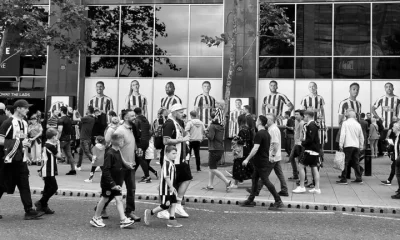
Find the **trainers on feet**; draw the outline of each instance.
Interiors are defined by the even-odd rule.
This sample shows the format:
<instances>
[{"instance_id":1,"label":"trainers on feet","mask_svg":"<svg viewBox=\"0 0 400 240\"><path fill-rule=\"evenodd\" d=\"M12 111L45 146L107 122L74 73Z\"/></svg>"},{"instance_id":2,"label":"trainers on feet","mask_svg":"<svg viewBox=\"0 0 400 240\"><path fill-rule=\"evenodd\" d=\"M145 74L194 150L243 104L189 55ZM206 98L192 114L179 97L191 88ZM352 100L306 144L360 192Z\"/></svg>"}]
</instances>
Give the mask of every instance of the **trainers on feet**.
<instances>
[{"instance_id":1,"label":"trainers on feet","mask_svg":"<svg viewBox=\"0 0 400 240\"><path fill-rule=\"evenodd\" d=\"M299 186L291 192L296 193L305 193L306 192L306 188L304 187Z\"/></svg>"},{"instance_id":2,"label":"trainers on feet","mask_svg":"<svg viewBox=\"0 0 400 240\"><path fill-rule=\"evenodd\" d=\"M165 211L162 211L157 214L157 218L164 219L170 220L169 219L170 215L168 211L167 210L163 210Z\"/></svg>"},{"instance_id":3,"label":"trainers on feet","mask_svg":"<svg viewBox=\"0 0 400 240\"><path fill-rule=\"evenodd\" d=\"M311 193L316 194L321 194L321 190L320 189L316 189L314 188L308 191Z\"/></svg>"},{"instance_id":4,"label":"trainers on feet","mask_svg":"<svg viewBox=\"0 0 400 240\"><path fill-rule=\"evenodd\" d=\"M257 204L253 201L245 200L245 201L240 203L240 206L245 207L253 207Z\"/></svg>"},{"instance_id":5,"label":"trainers on feet","mask_svg":"<svg viewBox=\"0 0 400 240\"><path fill-rule=\"evenodd\" d=\"M137 216L132 212L128 213L125 214L127 218L129 218L134 221L136 222L140 222L141 220L141 218Z\"/></svg>"},{"instance_id":6,"label":"trainers on feet","mask_svg":"<svg viewBox=\"0 0 400 240\"><path fill-rule=\"evenodd\" d=\"M104 225L103 221L101 217L98 218L94 217L90 220L90 224L95 227L100 228L105 227L105 223Z\"/></svg>"},{"instance_id":7,"label":"trainers on feet","mask_svg":"<svg viewBox=\"0 0 400 240\"><path fill-rule=\"evenodd\" d=\"M144 221L145 225L149 225L150 223L151 211L150 209L146 209L144 212Z\"/></svg>"},{"instance_id":8,"label":"trainers on feet","mask_svg":"<svg viewBox=\"0 0 400 240\"><path fill-rule=\"evenodd\" d=\"M76 175L76 170L70 170L70 171L65 174L67 175Z\"/></svg>"},{"instance_id":9,"label":"trainers on feet","mask_svg":"<svg viewBox=\"0 0 400 240\"><path fill-rule=\"evenodd\" d=\"M386 181L381 181L382 184L386 186L390 186L391 185L391 181L390 183L387 179Z\"/></svg>"},{"instance_id":10,"label":"trainers on feet","mask_svg":"<svg viewBox=\"0 0 400 240\"><path fill-rule=\"evenodd\" d=\"M278 194L281 196L288 197L289 196L288 192L280 191Z\"/></svg>"},{"instance_id":11,"label":"trainers on feet","mask_svg":"<svg viewBox=\"0 0 400 240\"><path fill-rule=\"evenodd\" d=\"M31 209L29 210L25 213L24 219L27 220L32 220L40 217L44 215L46 213L42 211L38 211Z\"/></svg>"},{"instance_id":12,"label":"trainers on feet","mask_svg":"<svg viewBox=\"0 0 400 240\"><path fill-rule=\"evenodd\" d=\"M138 182L141 183L151 183L151 178L149 177L145 177L143 178Z\"/></svg>"},{"instance_id":13,"label":"trainers on feet","mask_svg":"<svg viewBox=\"0 0 400 240\"><path fill-rule=\"evenodd\" d=\"M176 214L183 218L187 218L189 217L188 213L184 210L181 204L177 204L176 207Z\"/></svg>"},{"instance_id":14,"label":"trainers on feet","mask_svg":"<svg viewBox=\"0 0 400 240\"><path fill-rule=\"evenodd\" d=\"M81 167L76 167L76 171L81 171Z\"/></svg>"},{"instance_id":15,"label":"trainers on feet","mask_svg":"<svg viewBox=\"0 0 400 240\"><path fill-rule=\"evenodd\" d=\"M48 207L45 207L43 210L45 214L53 214L56 212Z\"/></svg>"},{"instance_id":16,"label":"trainers on feet","mask_svg":"<svg viewBox=\"0 0 400 240\"><path fill-rule=\"evenodd\" d=\"M393 199L400 199L400 193L397 194L390 197Z\"/></svg>"},{"instance_id":17,"label":"trainers on feet","mask_svg":"<svg viewBox=\"0 0 400 240\"><path fill-rule=\"evenodd\" d=\"M130 226L135 223L135 221L130 219L126 217L125 219L120 221L120 228L123 229L121 228L125 228L129 226Z\"/></svg>"},{"instance_id":18,"label":"trainers on feet","mask_svg":"<svg viewBox=\"0 0 400 240\"><path fill-rule=\"evenodd\" d=\"M348 185L348 184L347 180L339 180L341 181L336 181L337 184L344 185Z\"/></svg>"},{"instance_id":19,"label":"trainers on feet","mask_svg":"<svg viewBox=\"0 0 400 240\"><path fill-rule=\"evenodd\" d=\"M277 210L284 207L284 205L282 201L278 201L280 202L275 202L273 205L268 208L268 210Z\"/></svg>"},{"instance_id":20,"label":"trainers on feet","mask_svg":"<svg viewBox=\"0 0 400 240\"><path fill-rule=\"evenodd\" d=\"M231 189L237 189L238 187L238 185L232 184L230 188Z\"/></svg>"},{"instance_id":21,"label":"trainers on feet","mask_svg":"<svg viewBox=\"0 0 400 240\"><path fill-rule=\"evenodd\" d=\"M170 227L177 228L182 227L182 224L180 224L176 221L178 220L168 220L167 226Z\"/></svg>"},{"instance_id":22,"label":"trainers on feet","mask_svg":"<svg viewBox=\"0 0 400 240\"><path fill-rule=\"evenodd\" d=\"M83 181L87 183L92 183L93 180L91 179L87 179Z\"/></svg>"},{"instance_id":23,"label":"trainers on feet","mask_svg":"<svg viewBox=\"0 0 400 240\"><path fill-rule=\"evenodd\" d=\"M108 219L109 217L106 210L104 208L101 213L102 220L103 219Z\"/></svg>"},{"instance_id":24,"label":"trainers on feet","mask_svg":"<svg viewBox=\"0 0 400 240\"><path fill-rule=\"evenodd\" d=\"M361 180L354 180L350 182L353 183L363 184L363 181Z\"/></svg>"}]
</instances>

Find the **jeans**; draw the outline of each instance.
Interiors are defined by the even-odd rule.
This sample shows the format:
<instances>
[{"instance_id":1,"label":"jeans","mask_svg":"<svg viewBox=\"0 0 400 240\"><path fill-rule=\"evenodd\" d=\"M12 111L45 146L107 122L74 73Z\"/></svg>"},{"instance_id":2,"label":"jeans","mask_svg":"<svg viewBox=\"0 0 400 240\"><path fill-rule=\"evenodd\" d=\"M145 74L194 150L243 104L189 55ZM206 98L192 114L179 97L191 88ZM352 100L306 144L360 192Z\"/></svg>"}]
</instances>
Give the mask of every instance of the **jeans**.
<instances>
[{"instance_id":1,"label":"jeans","mask_svg":"<svg viewBox=\"0 0 400 240\"><path fill-rule=\"evenodd\" d=\"M395 175L396 169L396 161L392 161L391 167L391 171L388 179L389 182L393 182L392 181Z\"/></svg>"},{"instance_id":2,"label":"jeans","mask_svg":"<svg viewBox=\"0 0 400 240\"><path fill-rule=\"evenodd\" d=\"M18 161L14 161L8 164L5 164L4 161L0 161L0 175L4 181L5 185L0 187L0 200L4 192L13 193L16 185L19 190L22 203L24 207L25 213L32 209L32 201L30 188L29 181L29 170L26 162L22 162L22 158ZM1 186L4 182L0 182Z\"/></svg>"},{"instance_id":3,"label":"jeans","mask_svg":"<svg viewBox=\"0 0 400 240\"><path fill-rule=\"evenodd\" d=\"M300 156L302 151L302 147L299 145L295 145L292 150L290 155L289 160L290 160L293 172L293 176L294 178L298 178L299 177L298 174L297 164L295 158L301 157Z\"/></svg>"},{"instance_id":4,"label":"jeans","mask_svg":"<svg viewBox=\"0 0 400 240\"><path fill-rule=\"evenodd\" d=\"M136 164L134 168L135 172L139 166L140 165L144 173L145 178L146 177L149 177L149 171L147 162L145 158L145 153L149 146L148 144L144 146L142 146L143 155L139 157L137 154L135 158Z\"/></svg>"},{"instance_id":5,"label":"jeans","mask_svg":"<svg viewBox=\"0 0 400 240\"><path fill-rule=\"evenodd\" d=\"M294 146L294 136L291 134L287 134L285 144L285 150L288 155L290 155Z\"/></svg>"},{"instance_id":6,"label":"jeans","mask_svg":"<svg viewBox=\"0 0 400 240\"><path fill-rule=\"evenodd\" d=\"M85 153L85 155L90 159L88 160L92 161L92 157L93 157L90 146L91 146L91 141L89 140L85 140L81 139L80 144L79 157L77 167L81 167L83 158L83 154Z\"/></svg>"},{"instance_id":7,"label":"jeans","mask_svg":"<svg viewBox=\"0 0 400 240\"><path fill-rule=\"evenodd\" d=\"M201 142L199 141L191 141L189 147L190 145L190 152L192 152L192 148L193 149L196 161L197 170L200 170L200 146Z\"/></svg>"},{"instance_id":8,"label":"jeans","mask_svg":"<svg viewBox=\"0 0 400 240\"><path fill-rule=\"evenodd\" d=\"M254 199L258 190L258 182L260 178L262 183L262 184L266 186L273 196L275 200L275 202L279 202L282 200L281 199L274 186L269 180L269 176L277 163L276 161L272 163L268 161L265 166L260 168L255 166L252 178L252 192L248 198L249 201L254 201Z\"/></svg>"},{"instance_id":9,"label":"jeans","mask_svg":"<svg viewBox=\"0 0 400 240\"><path fill-rule=\"evenodd\" d=\"M346 175L347 177L347 171L348 171L350 167L354 168L355 173L356 177L356 180L361 180L361 175L359 161L359 155L360 151L359 148L351 147L345 147L343 150L345 154L345 167L343 171L342 170L341 180L343 181L347 181Z\"/></svg>"},{"instance_id":10,"label":"jeans","mask_svg":"<svg viewBox=\"0 0 400 240\"><path fill-rule=\"evenodd\" d=\"M400 191L400 158L397 158L395 162L395 173L398 183L398 191Z\"/></svg>"},{"instance_id":11,"label":"jeans","mask_svg":"<svg viewBox=\"0 0 400 240\"><path fill-rule=\"evenodd\" d=\"M70 163L71 169L71 170L75 170L75 162L71 152L70 141L61 141L60 143L60 147L63 152L64 150L64 154L66 155L68 163ZM82 162L81 160L80 164L80 166Z\"/></svg>"},{"instance_id":12,"label":"jeans","mask_svg":"<svg viewBox=\"0 0 400 240\"><path fill-rule=\"evenodd\" d=\"M44 177L44 188L43 192L42 197L40 200L42 207L48 207L48 202L51 197L57 192L58 188L58 185L55 176L52 176L48 177Z\"/></svg>"},{"instance_id":13,"label":"jeans","mask_svg":"<svg viewBox=\"0 0 400 240\"><path fill-rule=\"evenodd\" d=\"M281 191L285 193L288 193L288 188L285 179L280 162L279 160L278 162L274 162L276 163L273 168L273 169L279 180L281 185ZM259 194L263 186L263 184L262 180L259 180L258 183L257 193Z\"/></svg>"}]
</instances>

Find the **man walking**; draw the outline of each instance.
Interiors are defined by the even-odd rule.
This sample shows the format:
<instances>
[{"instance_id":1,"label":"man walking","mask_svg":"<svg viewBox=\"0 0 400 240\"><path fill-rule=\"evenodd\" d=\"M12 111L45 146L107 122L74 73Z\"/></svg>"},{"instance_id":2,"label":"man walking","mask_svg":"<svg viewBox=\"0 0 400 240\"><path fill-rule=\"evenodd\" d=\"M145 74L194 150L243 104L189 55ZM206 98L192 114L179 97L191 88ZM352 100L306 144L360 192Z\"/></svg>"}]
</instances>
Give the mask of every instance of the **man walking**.
<instances>
[{"instance_id":1,"label":"man walking","mask_svg":"<svg viewBox=\"0 0 400 240\"><path fill-rule=\"evenodd\" d=\"M190 139L189 141L190 145L190 153L193 149L195 155L197 171L201 171L200 166L200 145L204 138L204 134L205 128L204 124L197 116L197 112L195 111L191 111L190 114L191 118L188 122L185 128L185 131L189 133Z\"/></svg>"},{"instance_id":2,"label":"man walking","mask_svg":"<svg viewBox=\"0 0 400 240\"><path fill-rule=\"evenodd\" d=\"M149 143L151 136L150 132L151 128L150 124L146 117L144 116L141 108L138 107L134 109L135 116L136 114L135 121L135 125L140 133L140 138L139 142L136 143L138 149L141 149L141 152L145 153L149 146ZM141 166L144 173L144 177L138 182L143 183L151 183L151 179L149 175L149 171L148 164L145 158L144 154L140 155L142 156L136 156L138 157L138 161L137 161L140 165ZM135 169L136 172L138 166L136 164Z\"/></svg>"},{"instance_id":3,"label":"man walking","mask_svg":"<svg viewBox=\"0 0 400 240\"><path fill-rule=\"evenodd\" d=\"M309 190L310 193L321 194L320 185L320 178L318 168L319 163L320 147L320 143L318 133L318 127L314 121L314 112L310 111L306 111L304 114L304 120L306 123L303 128L305 135L302 141L302 147L304 147L304 155L300 158L299 162L300 184L292 193L302 193L306 192L305 183L305 166L309 166L312 170L313 176L315 181L315 185L313 189Z\"/></svg>"},{"instance_id":4,"label":"man walking","mask_svg":"<svg viewBox=\"0 0 400 240\"><path fill-rule=\"evenodd\" d=\"M286 138L285 145L285 150L287 154L287 157L289 157L294 146L294 131L295 123L293 119L291 117L291 112L287 111L285 113L285 119L287 119L287 121L285 127L285 140Z\"/></svg>"},{"instance_id":5,"label":"man walking","mask_svg":"<svg viewBox=\"0 0 400 240\"><path fill-rule=\"evenodd\" d=\"M254 142L254 146L249 155L242 163L245 167L254 156L253 163L254 167L254 171L252 179L252 192L248 198L248 199L241 203L241 206L247 207L251 207L255 206L254 198L255 198L258 188L258 182L260 178L265 186L266 186L273 196L275 200L274 205L269 207L269 210L276 210L283 207L283 203L273 184L269 181L269 176L272 171L277 163L280 163L274 161L274 156L271 160L269 155L271 152L276 154L275 150L270 150L271 143L271 139L270 135L266 129L265 130L265 126L269 120L264 116L260 115L257 120L256 123L258 131L255 137Z\"/></svg>"},{"instance_id":6,"label":"man walking","mask_svg":"<svg viewBox=\"0 0 400 240\"><path fill-rule=\"evenodd\" d=\"M93 107L89 106L86 113L86 116L81 118L76 118L74 113L74 120L76 121L80 121L82 125L81 126L80 139L80 143L79 156L78 163L76 167L76 170L80 171L84 152L91 162L93 156L91 150L91 140L93 127L95 122L94 111ZM66 175L76 175L76 172L71 171Z\"/></svg>"},{"instance_id":7,"label":"man walking","mask_svg":"<svg viewBox=\"0 0 400 240\"><path fill-rule=\"evenodd\" d=\"M71 170L66 174L69 175L76 175L75 164L74 159L72 156L70 144L71 140L72 127L72 123L71 119L67 116L68 111L67 107L63 106L62 108L61 106L61 116L58 121L58 127L60 146L61 149L67 157L67 160L71 167Z\"/></svg>"},{"instance_id":8,"label":"man walking","mask_svg":"<svg viewBox=\"0 0 400 240\"><path fill-rule=\"evenodd\" d=\"M299 180L298 171L298 167L295 159L301 156L303 149L301 145L302 139L304 139L304 135L303 128L304 124L305 124L303 120L304 116L304 111L299 109L295 111L295 122L294 141L295 145L292 150L289 157L289 160L292 166L293 174L293 176L288 178L288 179L292 181L296 181Z\"/></svg>"},{"instance_id":9,"label":"man walking","mask_svg":"<svg viewBox=\"0 0 400 240\"><path fill-rule=\"evenodd\" d=\"M351 182L358 183L362 183L362 173L360 169L359 161L360 149L363 149L364 142L364 138L361 126L356 119L357 117L355 110L347 110L348 119L343 122L340 136L339 147L341 152L342 150L345 154L345 167L343 173L342 171L341 180L337 181L338 184L344 185L348 184L346 176L348 170L350 166L354 168L356 177L356 180Z\"/></svg>"},{"instance_id":10,"label":"man walking","mask_svg":"<svg viewBox=\"0 0 400 240\"><path fill-rule=\"evenodd\" d=\"M4 146L4 160L1 158L0 165L0 200L4 192L11 194L15 192L15 187L18 187L25 212L25 220L35 219L45 214L42 212L38 212L32 209L32 201L29 180L29 171L26 160L24 159L25 149L30 146L27 135L28 133L28 124L24 119L27 115L30 105L26 100L17 100L13 106L14 112L13 116L5 120L0 127L0 146ZM0 220L2 217L0 214Z\"/></svg>"}]
</instances>

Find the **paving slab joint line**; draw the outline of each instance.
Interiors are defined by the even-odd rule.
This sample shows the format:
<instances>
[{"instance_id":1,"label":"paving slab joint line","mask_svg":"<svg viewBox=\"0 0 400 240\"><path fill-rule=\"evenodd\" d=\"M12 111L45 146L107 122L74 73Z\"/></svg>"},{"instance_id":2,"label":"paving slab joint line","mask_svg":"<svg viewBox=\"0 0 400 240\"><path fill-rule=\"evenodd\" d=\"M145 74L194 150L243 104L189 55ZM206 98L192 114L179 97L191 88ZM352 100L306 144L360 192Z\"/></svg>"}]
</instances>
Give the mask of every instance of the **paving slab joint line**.
<instances>
[{"instance_id":1,"label":"paving slab joint line","mask_svg":"<svg viewBox=\"0 0 400 240\"><path fill-rule=\"evenodd\" d=\"M351 204L342 204L322 203L310 202L288 201L283 201L286 209L300 209L324 211L350 212L373 213L389 213L395 214L400 213L400 207L382 206ZM198 196L196 195L185 195L185 201L191 203L223 204L232 205L239 205L241 201L245 200L244 198L226 197ZM96 190L82 190L60 189L55 194L61 196L68 196L92 198L100 197L100 191ZM157 201L159 197L158 194L146 193L136 193L136 198L140 200L148 200ZM263 206L268 207L275 201L271 200L256 200L256 206ZM42 188L31 188L31 193L40 195L42 191ZM125 192L123 192L124 199L126 197Z\"/></svg>"}]
</instances>

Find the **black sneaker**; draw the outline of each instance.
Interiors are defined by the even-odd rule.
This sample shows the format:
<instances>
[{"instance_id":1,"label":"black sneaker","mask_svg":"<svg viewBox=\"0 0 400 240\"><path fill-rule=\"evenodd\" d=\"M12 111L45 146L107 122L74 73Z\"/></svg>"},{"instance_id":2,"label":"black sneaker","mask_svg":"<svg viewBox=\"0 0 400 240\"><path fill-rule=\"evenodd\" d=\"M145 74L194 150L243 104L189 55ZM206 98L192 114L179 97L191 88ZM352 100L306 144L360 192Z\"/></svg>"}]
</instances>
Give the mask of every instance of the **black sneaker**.
<instances>
[{"instance_id":1,"label":"black sneaker","mask_svg":"<svg viewBox=\"0 0 400 240\"><path fill-rule=\"evenodd\" d=\"M70 171L65 174L67 175L76 175L76 170L70 170Z\"/></svg>"},{"instance_id":2,"label":"black sneaker","mask_svg":"<svg viewBox=\"0 0 400 240\"><path fill-rule=\"evenodd\" d=\"M43 208L43 210L45 214L49 214L50 215L55 213L56 212L48 207L44 207L46 208Z\"/></svg>"},{"instance_id":3,"label":"black sneaker","mask_svg":"<svg viewBox=\"0 0 400 240\"><path fill-rule=\"evenodd\" d=\"M361 180L354 180L350 182L353 183L363 184L363 181Z\"/></svg>"},{"instance_id":4,"label":"black sneaker","mask_svg":"<svg viewBox=\"0 0 400 240\"><path fill-rule=\"evenodd\" d=\"M381 181L382 184L388 186L392 185L391 184L391 182L387 180L385 181Z\"/></svg>"},{"instance_id":5,"label":"black sneaker","mask_svg":"<svg viewBox=\"0 0 400 240\"><path fill-rule=\"evenodd\" d=\"M400 193L397 194L390 197L393 199L400 199Z\"/></svg>"},{"instance_id":6,"label":"black sneaker","mask_svg":"<svg viewBox=\"0 0 400 240\"><path fill-rule=\"evenodd\" d=\"M278 193L280 196L287 197L289 196L288 192L279 191L281 192Z\"/></svg>"},{"instance_id":7,"label":"black sneaker","mask_svg":"<svg viewBox=\"0 0 400 240\"><path fill-rule=\"evenodd\" d=\"M307 188L315 188L315 187L314 183L311 183L305 186Z\"/></svg>"},{"instance_id":8,"label":"black sneaker","mask_svg":"<svg viewBox=\"0 0 400 240\"><path fill-rule=\"evenodd\" d=\"M1 220L3 218L1 214L0 217Z\"/></svg>"},{"instance_id":9,"label":"black sneaker","mask_svg":"<svg viewBox=\"0 0 400 240\"><path fill-rule=\"evenodd\" d=\"M130 218L130 219L135 221L136 222L140 222L141 220L141 218L137 216L131 212L132 213L128 213L124 214L126 215L126 217Z\"/></svg>"},{"instance_id":10,"label":"black sneaker","mask_svg":"<svg viewBox=\"0 0 400 240\"><path fill-rule=\"evenodd\" d=\"M245 207L253 207L257 204L253 201L245 200L245 201L240 203L240 206Z\"/></svg>"},{"instance_id":11,"label":"black sneaker","mask_svg":"<svg viewBox=\"0 0 400 240\"><path fill-rule=\"evenodd\" d=\"M34 209L31 209L25 213L24 219L27 220L31 220L36 219L44 215L45 213L45 212L33 210Z\"/></svg>"},{"instance_id":12,"label":"black sneaker","mask_svg":"<svg viewBox=\"0 0 400 240\"><path fill-rule=\"evenodd\" d=\"M143 178L138 182L141 183L151 183L151 178L149 177L145 177Z\"/></svg>"},{"instance_id":13,"label":"black sneaker","mask_svg":"<svg viewBox=\"0 0 400 240\"><path fill-rule=\"evenodd\" d=\"M268 208L268 210L278 210L284 207L284 205L282 201L278 201L280 202L275 202L273 205Z\"/></svg>"},{"instance_id":14,"label":"black sneaker","mask_svg":"<svg viewBox=\"0 0 400 240\"><path fill-rule=\"evenodd\" d=\"M291 176L293 177L289 177L288 180L292 181L296 181L299 180L299 177L297 177Z\"/></svg>"},{"instance_id":15,"label":"black sneaker","mask_svg":"<svg viewBox=\"0 0 400 240\"><path fill-rule=\"evenodd\" d=\"M344 185L348 185L348 184L347 180L339 180L341 181L336 181L337 184Z\"/></svg>"}]
</instances>

